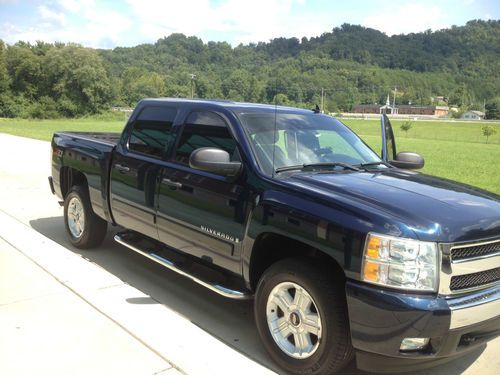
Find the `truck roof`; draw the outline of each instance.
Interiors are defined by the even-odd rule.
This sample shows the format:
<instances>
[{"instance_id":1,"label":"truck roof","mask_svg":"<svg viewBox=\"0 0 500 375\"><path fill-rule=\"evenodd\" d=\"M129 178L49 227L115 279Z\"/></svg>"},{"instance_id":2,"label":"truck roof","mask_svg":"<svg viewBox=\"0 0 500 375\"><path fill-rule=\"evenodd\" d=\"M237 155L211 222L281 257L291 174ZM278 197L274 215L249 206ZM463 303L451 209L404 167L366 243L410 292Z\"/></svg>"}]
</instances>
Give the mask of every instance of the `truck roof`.
<instances>
[{"instance_id":1,"label":"truck roof","mask_svg":"<svg viewBox=\"0 0 500 375\"><path fill-rule=\"evenodd\" d=\"M261 110L266 112L275 111L291 113L289 112L300 114L311 114L313 109L303 109L292 107L269 104L250 103L219 99L198 99L176 98L148 98L140 101L137 106L142 105L162 103L189 104L203 104L217 108L223 108L231 110Z\"/></svg>"}]
</instances>

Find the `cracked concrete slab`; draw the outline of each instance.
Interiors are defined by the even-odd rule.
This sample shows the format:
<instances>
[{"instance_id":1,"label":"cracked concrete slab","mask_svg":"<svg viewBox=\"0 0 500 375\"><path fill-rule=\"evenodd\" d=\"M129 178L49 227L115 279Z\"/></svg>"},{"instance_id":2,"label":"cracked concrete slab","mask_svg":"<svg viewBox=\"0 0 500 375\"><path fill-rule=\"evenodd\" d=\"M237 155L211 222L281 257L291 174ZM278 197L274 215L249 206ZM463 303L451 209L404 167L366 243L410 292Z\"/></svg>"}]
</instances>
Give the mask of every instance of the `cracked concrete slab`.
<instances>
[{"instance_id":1,"label":"cracked concrete slab","mask_svg":"<svg viewBox=\"0 0 500 375\"><path fill-rule=\"evenodd\" d=\"M6 242L0 238L0 374L7 374L131 374L152 374L172 368L170 364L130 335L35 264Z\"/></svg>"}]
</instances>

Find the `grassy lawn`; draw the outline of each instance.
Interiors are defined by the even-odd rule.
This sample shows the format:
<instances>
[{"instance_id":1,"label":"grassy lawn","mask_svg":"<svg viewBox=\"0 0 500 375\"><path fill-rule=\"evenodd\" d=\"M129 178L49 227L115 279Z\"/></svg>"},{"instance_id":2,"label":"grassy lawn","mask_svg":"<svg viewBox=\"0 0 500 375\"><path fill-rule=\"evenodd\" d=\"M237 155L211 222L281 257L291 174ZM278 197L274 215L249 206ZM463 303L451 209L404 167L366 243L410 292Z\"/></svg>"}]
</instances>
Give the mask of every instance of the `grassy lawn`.
<instances>
[{"instance_id":1,"label":"grassy lawn","mask_svg":"<svg viewBox=\"0 0 500 375\"><path fill-rule=\"evenodd\" d=\"M405 138L452 141L478 143L486 143L486 138L482 134L481 128L485 125L490 125L496 129L497 133L489 138L488 143L500 145L500 122L487 122L489 123L474 122L426 121L420 120L416 121L412 121L412 127L406 135L400 128L404 120L391 120L395 136L397 140ZM380 135L380 120L344 119L340 118L340 120L351 128L360 136L371 135Z\"/></svg>"},{"instance_id":2,"label":"grassy lawn","mask_svg":"<svg viewBox=\"0 0 500 375\"><path fill-rule=\"evenodd\" d=\"M421 172L463 182L500 194L500 123L490 124L497 129L497 134L489 139L489 144L485 144L486 139L481 132L482 123L474 123L425 121L415 121L407 136L399 128L402 121L392 121L399 151L414 151L419 153L426 159L426 165ZM49 141L54 131L121 132L126 120L79 119L41 120L0 119L0 132ZM352 128L367 143L376 151L380 150L380 124L378 120L353 120L343 119L342 121Z\"/></svg>"},{"instance_id":3,"label":"grassy lawn","mask_svg":"<svg viewBox=\"0 0 500 375\"><path fill-rule=\"evenodd\" d=\"M489 143L485 145L486 139L481 132L482 124L478 123L425 121L414 121L412 129L406 135L399 127L403 121L391 120L396 139L397 151L413 151L422 155L426 162L425 167L420 172L462 182L500 194L500 123L488 123L497 129L497 134L489 139ZM368 144L376 151L381 150L380 125L380 120L353 120L346 119L341 120L352 129Z\"/></svg>"},{"instance_id":4,"label":"grassy lawn","mask_svg":"<svg viewBox=\"0 0 500 375\"><path fill-rule=\"evenodd\" d=\"M0 119L0 132L20 136L43 140L50 141L54 132L59 131L71 131L94 132L121 132L125 124L125 120L121 121L117 120L110 120L90 119L66 119L44 120L9 119Z\"/></svg>"}]
</instances>

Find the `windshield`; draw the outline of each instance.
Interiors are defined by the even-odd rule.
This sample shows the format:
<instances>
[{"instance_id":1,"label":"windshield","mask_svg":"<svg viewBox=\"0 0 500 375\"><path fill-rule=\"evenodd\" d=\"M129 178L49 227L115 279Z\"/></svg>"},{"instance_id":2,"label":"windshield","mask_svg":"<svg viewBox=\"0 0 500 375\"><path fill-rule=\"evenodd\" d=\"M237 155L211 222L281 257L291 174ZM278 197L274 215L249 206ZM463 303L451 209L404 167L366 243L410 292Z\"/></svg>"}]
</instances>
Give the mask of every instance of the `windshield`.
<instances>
[{"instance_id":1,"label":"windshield","mask_svg":"<svg viewBox=\"0 0 500 375\"><path fill-rule=\"evenodd\" d=\"M266 174L272 175L276 169L288 166L322 163L343 163L355 165L380 162L381 160L359 137L339 121L329 116L312 113L310 115L278 112L240 111L237 115L250 139L259 165Z\"/></svg>"}]
</instances>

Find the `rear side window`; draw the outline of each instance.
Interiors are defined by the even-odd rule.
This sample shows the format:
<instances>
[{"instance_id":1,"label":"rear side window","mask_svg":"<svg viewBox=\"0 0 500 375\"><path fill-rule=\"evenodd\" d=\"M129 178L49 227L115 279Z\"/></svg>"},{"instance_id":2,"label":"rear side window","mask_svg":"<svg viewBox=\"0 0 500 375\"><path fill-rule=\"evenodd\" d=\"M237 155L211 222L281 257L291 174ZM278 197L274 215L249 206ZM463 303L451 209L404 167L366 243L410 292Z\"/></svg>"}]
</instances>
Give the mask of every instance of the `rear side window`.
<instances>
[{"instance_id":1,"label":"rear side window","mask_svg":"<svg viewBox=\"0 0 500 375\"><path fill-rule=\"evenodd\" d=\"M232 160L239 158L235 140L233 139L225 122L219 115L211 112L200 112L192 112L187 119L183 129L175 155L175 161L185 165L189 165L189 158L193 150L204 147L212 147L224 150L230 154Z\"/></svg>"},{"instance_id":2,"label":"rear side window","mask_svg":"<svg viewBox=\"0 0 500 375\"><path fill-rule=\"evenodd\" d=\"M138 117L133 124L132 131L129 141L129 150L145 154L160 159L173 141L173 136L171 132L172 126L176 116L177 110L173 108L163 107L145 107L140 113Z\"/></svg>"}]
</instances>

